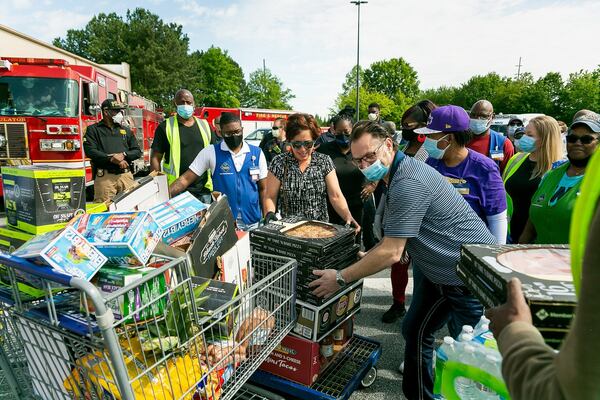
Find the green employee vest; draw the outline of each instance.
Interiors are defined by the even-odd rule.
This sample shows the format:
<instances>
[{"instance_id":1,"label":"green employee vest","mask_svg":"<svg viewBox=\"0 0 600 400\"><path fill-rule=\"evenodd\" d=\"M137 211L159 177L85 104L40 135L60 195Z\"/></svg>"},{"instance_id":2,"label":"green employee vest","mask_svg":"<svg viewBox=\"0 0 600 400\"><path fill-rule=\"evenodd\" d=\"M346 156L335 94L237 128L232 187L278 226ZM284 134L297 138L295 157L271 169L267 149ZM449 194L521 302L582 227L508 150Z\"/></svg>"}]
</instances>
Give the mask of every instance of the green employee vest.
<instances>
[{"instance_id":1,"label":"green employee vest","mask_svg":"<svg viewBox=\"0 0 600 400\"><path fill-rule=\"evenodd\" d=\"M523 163L527 160L530 153L519 152L512 157L508 162L504 171L503 176L503 180L505 187L509 178L520 168ZM513 203L512 199L506 191L507 209L508 220L509 222L508 231L510 234L510 220L512 216L513 210Z\"/></svg>"},{"instance_id":2,"label":"green employee vest","mask_svg":"<svg viewBox=\"0 0 600 400\"><path fill-rule=\"evenodd\" d=\"M591 221L596 211L600 197L600 151L596 151L586 168L586 172L580 187L580 194L575 204L572 220L576 222L571 225L570 235L571 263L574 284L577 294L579 294L583 258Z\"/></svg>"},{"instance_id":3,"label":"green employee vest","mask_svg":"<svg viewBox=\"0 0 600 400\"><path fill-rule=\"evenodd\" d=\"M566 163L555 169L549 171L540 184L537 190L533 196L529 212L530 221L534 224L537 233L536 244L568 244L569 240L569 233L574 205L577 199L581 185L581 181L571 188L552 206L549 203L557 188L563 176L566 172L570 164Z\"/></svg>"},{"instance_id":4,"label":"green employee vest","mask_svg":"<svg viewBox=\"0 0 600 400\"><path fill-rule=\"evenodd\" d=\"M169 143L170 151L169 161L168 165L163 159L162 171L167 175L169 185L179 177L181 150L178 121L176 116L171 116L166 122L166 135ZM205 148L210 145L210 129L207 122L194 117L200 132ZM212 191L212 181L210 171L206 171L208 178L205 187Z\"/></svg>"}]
</instances>

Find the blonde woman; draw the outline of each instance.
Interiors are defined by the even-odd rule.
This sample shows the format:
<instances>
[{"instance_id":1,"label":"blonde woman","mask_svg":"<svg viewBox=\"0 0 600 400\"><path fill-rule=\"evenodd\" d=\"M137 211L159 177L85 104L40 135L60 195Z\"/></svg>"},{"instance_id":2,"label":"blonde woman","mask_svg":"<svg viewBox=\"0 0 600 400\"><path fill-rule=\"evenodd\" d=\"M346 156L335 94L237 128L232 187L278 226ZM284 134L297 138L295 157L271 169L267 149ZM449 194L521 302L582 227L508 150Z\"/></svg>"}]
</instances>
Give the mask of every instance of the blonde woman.
<instances>
[{"instance_id":1,"label":"blonde woman","mask_svg":"<svg viewBox=\"0 0 600 400\"><path fill-rule=\"evenodd\" d=\"M520 152L514 155L509 161L503 174L503 178L507 194L510 239L516 243L523 231L527 222L532 198L540 183L542 176L551 169L553 164L563 158L562 140L560 134L560 127L554 118L547 116L541 116L532 119L527 126L524 135L515 143Z\"/></svg>"}]
</instances>

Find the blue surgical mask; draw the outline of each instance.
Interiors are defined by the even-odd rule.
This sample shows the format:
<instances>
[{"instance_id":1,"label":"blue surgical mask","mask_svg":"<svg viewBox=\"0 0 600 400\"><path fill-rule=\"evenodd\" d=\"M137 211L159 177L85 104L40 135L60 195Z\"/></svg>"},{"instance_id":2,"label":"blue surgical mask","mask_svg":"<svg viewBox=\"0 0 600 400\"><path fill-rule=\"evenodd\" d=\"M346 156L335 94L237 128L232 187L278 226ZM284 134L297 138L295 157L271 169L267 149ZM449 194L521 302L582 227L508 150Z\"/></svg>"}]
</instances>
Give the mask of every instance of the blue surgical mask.
<instances>
[{"instance_id":1,"label":"blue surgical mask","mask_svg":"<svg viewBox=\"0 0 600 400\"><path fill-rule=\"evenodd\" d=\"M480 135L487 131L488 127L489 120L474 119L470 119L469 127L472 132L476 135Z\"/></svg>"},{"instance_id":2,"label":"blue surgical mask","mask_svg":"<svg viewBox=\"0 0 600 400\"><path fill-rule=\"evenodd\" d=\"M437 146L439 141L445 138L447 135L437 140L429 138L426 138L423 145L429 156L434 159L442 159L445 153L450 145L449 145L444 149L439 149Z\"/></svg>"},{"instance_id":3,"label":"blue surgical mask","mask_svg":"<svg viewBox=\"0 0 600 400\"><path fill-rule=\"evenodd\" d=\"M534 151L536 147L536 139L532 138L531 136L525 135L518 140L517 145L517 146L521 151L530 153Z\"/></svg>"},{"instance_id":4,"label":"blue surgical mask","mask_svg":"<svg viewBox=\"0 0 600 400\"><path fill-rule=\"evenodd\" d=\"M379 159L368 167L360 170L364 175L368 181L374 182L383 179L387 174L389 170L389 167L384 166Z\"/></svg>"},{"instance_id":5,"label":"blue surgical mask","mask_svg":"<svg viewBox=\"0 0 600 400\"><path fill-rule=\"evenodd\" d=\"M336 142L339 146L344 147L348 147L350 144L350 138L348 135L342 134L337 134L335 135L336 139Z\"/></svg>"},{"instance_id":6,"label":"blue surgical mask","mask_svg":"<svg viewBox=\"0 0 600 400\"><path fill-rule=\"evenodd\" d=\"M177 105L177 112L180 117L184 119L188 119L193 115L194 107L191 105L184 104L182 105Z\"/></svg>"}]
</instances>

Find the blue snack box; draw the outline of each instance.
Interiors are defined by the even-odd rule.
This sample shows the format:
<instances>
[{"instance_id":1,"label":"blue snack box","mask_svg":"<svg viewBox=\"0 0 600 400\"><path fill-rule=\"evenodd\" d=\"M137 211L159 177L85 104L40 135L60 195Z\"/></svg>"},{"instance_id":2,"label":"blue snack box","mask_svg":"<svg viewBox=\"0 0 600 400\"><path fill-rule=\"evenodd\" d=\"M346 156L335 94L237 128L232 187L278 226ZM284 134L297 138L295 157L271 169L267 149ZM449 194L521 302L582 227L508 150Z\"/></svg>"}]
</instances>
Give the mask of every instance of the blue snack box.
<instances>
[{"instance_id":1,"label":"blue snack box","mask_svg":"<svg viewBox=\"0 0 600 400\"><path fill-rule=\"evenodd\" d=\"M148 212L153 216L159 227L163 229L163 243L171 244L188 234L194 232L199 225L202 216L208 207L189 192L185 192L165 202L152 208Z\"/></svg>"},{"instance_id":2,"label":"blue snack box","mask_svg":"<svg viewBox=\"0 0 600 400\"><path fill-rule=\"evenodd\" d=\"M37 236L24 244L12 254L21 258L30 259L35 262L46 264L59 271L68 275L81 278L89 281L106 262L107 258L97 249L88 242L84 237L71 227L68 227L61 231L57 231Z\"/></svg>"},{"instance_id":3,"label":"blue snack box","mask_svg":"<svg viewBox=\"0 0 600 400\"><path fill-rule=\"evenodd\" d=\"M103 254L108 258L108 263L114 265L146 265L155 247L161 239L163 231L149 213L144 211L137 212L111 212L92 214L84 214L73 223L76 229Z\"/></svg>"}]
</instances>

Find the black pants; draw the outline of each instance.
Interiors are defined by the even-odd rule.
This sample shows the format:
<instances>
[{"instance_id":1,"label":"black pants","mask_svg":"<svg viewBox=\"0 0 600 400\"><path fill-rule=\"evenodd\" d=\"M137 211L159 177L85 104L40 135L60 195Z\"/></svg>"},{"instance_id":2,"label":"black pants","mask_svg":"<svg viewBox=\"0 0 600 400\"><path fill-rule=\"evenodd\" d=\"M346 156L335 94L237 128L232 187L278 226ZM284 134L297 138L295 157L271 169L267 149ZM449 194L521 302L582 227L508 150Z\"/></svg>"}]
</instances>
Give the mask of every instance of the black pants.
<instances>
[{"instance_id":1,"label":"black pants","mask_svg":"<svg viewBox=\"0 0 600 400\"><path fill-rule=\"evenodd\" d=\"M366 252L367 251L374 247L378 242L374 234L373 227L376 209L374 201L373 196L369 196L369 197L364 203L362 220L361 224L363 235L362 234L363 244Z\"/></svg>"}]
</instances>

